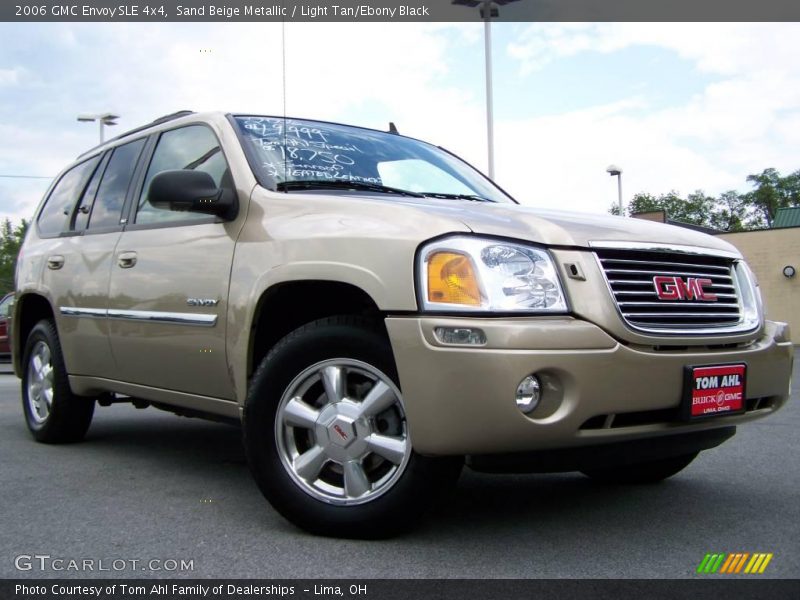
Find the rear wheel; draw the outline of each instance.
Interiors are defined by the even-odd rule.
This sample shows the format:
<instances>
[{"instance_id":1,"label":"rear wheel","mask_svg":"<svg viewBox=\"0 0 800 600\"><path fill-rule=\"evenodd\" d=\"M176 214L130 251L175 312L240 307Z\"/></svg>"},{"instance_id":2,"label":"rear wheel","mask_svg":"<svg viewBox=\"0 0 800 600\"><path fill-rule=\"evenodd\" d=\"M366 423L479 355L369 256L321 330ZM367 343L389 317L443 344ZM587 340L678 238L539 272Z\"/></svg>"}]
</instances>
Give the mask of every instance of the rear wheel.
<instances>
[{"instance_id":1,"label":"rear wheel","mask_svg":"<svg viewBox=\"0 0 800 600\"><path fill-rule=\"evenodd\" d=\"M245 445L251 469L264 495L282 515L297 525L318 534L342 537L377 538L393 535L413 525L441 491L456 481L462 460L423 457L414 452L390 346L384 336L371 321L353 317L336 317L313 322L288 335L270 352L254 375L245 409Z\"/></svg>"},{"instance_id":2,"label":"rear wheel","mask_svg":"<svg viewBox=\"0 0 800 600\"><path fill-rule=\"evenodd\" d=\"M685 468L698 456L697 452L684 455L629 465L583 470L584 474L595 480L606 483L639 484L657 483L676 474Z\"/></svg>"},{"instance_id":3,"label":"rear wheel","mask_svg":"<svg viewBox=\"0 0 800 600\"><path fill-rule=\"evenodd\" d=\"M49 320L42 320L30 331L23 356L22 387L22 402L27 425L32 434L37 441L48 443L62 443L80 441L85 436L93 416L95 402L93 398L80 397L73 394L70 388L58 337L54 323Z\"/></svg>"}]
</instances>

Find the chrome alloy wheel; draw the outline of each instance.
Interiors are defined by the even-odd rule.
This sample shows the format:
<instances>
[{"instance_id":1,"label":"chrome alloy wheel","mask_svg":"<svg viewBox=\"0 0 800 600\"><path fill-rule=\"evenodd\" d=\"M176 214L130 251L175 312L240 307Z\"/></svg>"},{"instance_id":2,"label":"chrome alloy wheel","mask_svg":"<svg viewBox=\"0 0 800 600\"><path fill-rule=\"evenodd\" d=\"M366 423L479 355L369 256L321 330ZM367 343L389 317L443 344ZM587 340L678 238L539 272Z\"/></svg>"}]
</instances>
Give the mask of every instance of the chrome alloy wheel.
<instances>
[{"instance_id":1,"label":"chrome alloy wheel","mask_svg":"<svg viewBox=\"0 0 800 600\"><path fill-rule=\"evenodd\" d=\"M275 430L280 459L290 476L301 489L316 499L330 504L352 506L372 501L390 489L402 475L409 461L411 450L400 391L387 375L368 364L357 360L341 358L320 362L305 369L289 384L278 405Z\"/></svg>"},{"instance_id":2,"label":"chrome alloy wheel","mask_svg":"<svg viewBox=\"0 0 800 600\"><path fill-rule=\"evenodd\" d=\"M28 364L27 391L27 399L32 417L37 424L43 424L49 416L53 402L54 392L53 378L54 374L51 358L51 352L49 346L43 341L38 341L31 352Z\"/></svg>"}]
</instances>

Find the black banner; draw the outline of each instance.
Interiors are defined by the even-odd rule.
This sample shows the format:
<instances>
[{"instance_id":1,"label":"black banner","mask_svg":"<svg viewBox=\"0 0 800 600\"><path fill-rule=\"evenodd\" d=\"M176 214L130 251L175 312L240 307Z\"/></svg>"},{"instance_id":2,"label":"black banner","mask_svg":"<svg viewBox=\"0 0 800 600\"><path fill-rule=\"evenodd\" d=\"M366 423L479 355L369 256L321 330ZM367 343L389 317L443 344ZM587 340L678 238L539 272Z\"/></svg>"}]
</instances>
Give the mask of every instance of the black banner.
<instances>
[{"instance_id":1,"label":"black banner","mask_svg":"<svg viewBox=\"0 0 800 600\"><path fill-rule=\"evenodd\" d=\"M0 597L4 600L86 600L90 599L161 600L198 600L211 599L248 600L257 598L329 600L367 598L374 600L398 600L435 598L439 600L536 599L609 598L615 600L630 598L654 600L661 599L680 600L713 597L725 597L740 600L770 600L800 597L800 580L728 579L715 577L707 579L687 580L407 580L220 580L209 579L189 580L0 580Z\"/></svg>"},{"instance_id":2,"label":"black banner","mask_svg":"<svg viewBox=\"0 0 800 600\"><path fill-rule=\"evenodd\" d=\"M486 17L501 21L536 22L747 22L800 21L800 2L794 0L628 0L499 0L495 3L476 0L355 0L277 0L264 2L245 0L100 0L77 2L58 0L18 0L0 3L0 20L26 22L242 22L246 21L327 22L462 22L479 21Z\"/></svg>"}]
</instances>

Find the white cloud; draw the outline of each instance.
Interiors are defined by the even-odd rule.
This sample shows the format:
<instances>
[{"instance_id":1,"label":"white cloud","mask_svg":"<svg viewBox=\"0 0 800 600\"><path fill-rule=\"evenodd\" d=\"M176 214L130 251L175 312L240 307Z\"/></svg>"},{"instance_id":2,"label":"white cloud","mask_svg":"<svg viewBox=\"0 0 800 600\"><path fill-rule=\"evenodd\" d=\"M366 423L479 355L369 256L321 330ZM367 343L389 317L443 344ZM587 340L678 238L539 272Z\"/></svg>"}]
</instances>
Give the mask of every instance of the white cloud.
<instances>
[{"instance_id":1,"label":"white cloud","mask_svg":"<svg viewBox=\"0 0 800 600\"><path fill-rule=\"evenodd\" d=\"M644 89L599 106L541 116L529 115L523 98L514 106L517 116L496 120L497 180L523 202L603 213L616 197L616 186L604 169L611 161L622 165L625 194L645 190L660 194L674 188L685 194L701 187L710 193L745 187L744 176L771 165L783 171L797 170L796 151L800 141L800 24L632 24L543 24L506 26L519 35L507 48L495 47L495 61L518 61L520 78L565 58L600 53L611 57L617 51L645 46L661 48L687 60L687 69L712 75L705 90L654 110ZM39 50L36 62L15 57L0 67L0 84L5 83L0 120L0 136L15 143L0 146L0 171L51 176L96 141L96 128L74 121L78 113L108 111L123 115L113 134L178 109L215 109L280 114L284 111L280 23L144 24L16 24L8 47ZM286 25L287 110L290 115L335 120L384 129L393 120L402 133L444 145L482 169L486 164L482 68L463 69L463 61L482 65L482 28L480 24L358 24L292 23ZM42 184L1 181L0 214L29 214L39 199ZM504 88L495 87L498 100Z\"/></svg>"},{"instance_id":2,"label":"white cloud","mask_svg":"<svg viewBox=\"0 0 800 600\"><path fill-rule=\"evenodd\" d=\"M715 74L703 92L656 110L646 110L646 96L604 106L500 124L498 140L498 176L515 193L538 204L602 212L616 199L616 185L603 171L609 162L622 164L625 196L641 190L660 194L675 189L684 194L699 188L714 194L730 189L747 189L746 175L773 166L786 173L800 168L795 150L800 144L800 72L800 24L629 24L538 24L529 26L508 49L508 55L519 61L521 77L561 59L585 53L611 53L628 48L648 46L666 49L687 60L696 71ZM519 139L536 140L522 156ZM535 184L525 182L535 172Z\"/></svg>"},{"instance_id":3,"label":"white cloud","mask_svg":"<svg viewBox=\"0 0 800 600\"><path fill-rule=\"evenodd\" d=\"M76 123L76 114L109 111L122 115L119 126L108 131L110 136L178 109L248 111L264 114L283 114L281 27L280 23L149 24L131 24L68 24L29 27L30 35L19 35L18 43L41 48L41 63L29 65L30 77L14 99L19 114L0 116L0 133L16 142L0 149L0 164L5 171L54 175L75 156L97 142L96 126ZM294 116L341 121L384 129L391 120L404 132L458 149L469 157L482 156L485 139L460 125L481 118L481 95L475 97L468 87L441 84L461 48L479 41L480 26L437 24L286 24L287 112ZM5 180L6 193L0 199L0 214L30 213L40 198L30 196L30 187Z\"/></svg>"},{"instance_id":4,"label":"white cloud","mask_svg":"<svg viewBox=\"0 0 800 600\"><path fill-rule=\"evenodd\" d=\"M792 56L796 56L799 25L794 23L775 24L731 23L535 23L524 29L517 40L508 46L509 55L519 60L524 71L536 70L560 58L575 56L584 52L597 52L606 54L637 46L661 47L675 52L681 57L695 63L701 71L723 74L736 74L743 71L764 69L777 65L789 66Z\"/></svg>"},{"instance_id":5,"label":"white cloud","mask_svg":"<svg viewBox=\"0 0 800 600\"><path fill-rule=\"evenodd\" d=\"M11 69L0 68L0 86L12 86L18 84L23 70L19 68L9 68Z\"/></svg>"}]
</instances>

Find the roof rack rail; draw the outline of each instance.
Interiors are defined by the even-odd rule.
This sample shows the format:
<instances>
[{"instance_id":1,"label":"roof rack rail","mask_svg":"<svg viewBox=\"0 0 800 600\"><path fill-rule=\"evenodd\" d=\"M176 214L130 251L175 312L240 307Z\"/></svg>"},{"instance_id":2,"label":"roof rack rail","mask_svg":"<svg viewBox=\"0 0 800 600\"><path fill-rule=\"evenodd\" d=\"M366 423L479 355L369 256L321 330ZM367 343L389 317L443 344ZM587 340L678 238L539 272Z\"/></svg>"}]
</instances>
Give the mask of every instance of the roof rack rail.
<instances>
[{"instance_id":1,"label":"roof rack rail","mask_svg":"<svg viewBox=\"0 0 800 600\"><path fill-rule=\"evenodd\" d=\"M92 152L101 146L154 126L196 113L195 111L187 110L180 110L157 118L147 124L134 128L101 143L80 154L78 158L80 158Z\"/></svg>"}]
</instances>

